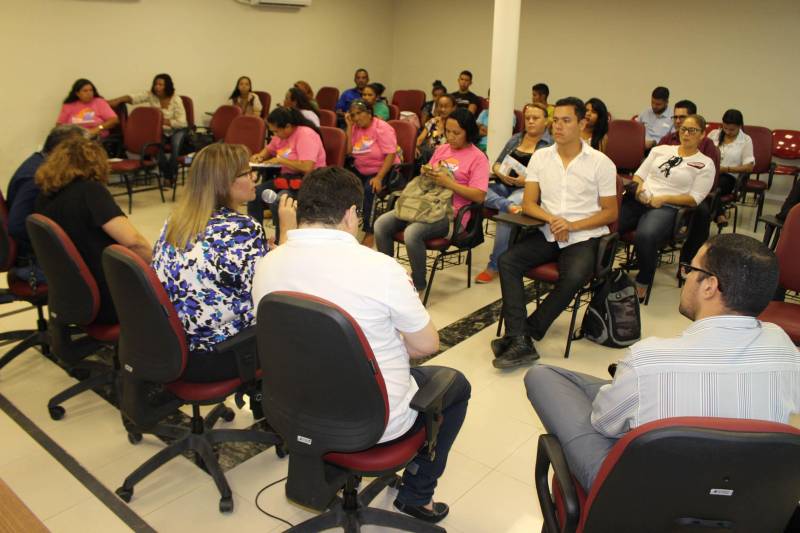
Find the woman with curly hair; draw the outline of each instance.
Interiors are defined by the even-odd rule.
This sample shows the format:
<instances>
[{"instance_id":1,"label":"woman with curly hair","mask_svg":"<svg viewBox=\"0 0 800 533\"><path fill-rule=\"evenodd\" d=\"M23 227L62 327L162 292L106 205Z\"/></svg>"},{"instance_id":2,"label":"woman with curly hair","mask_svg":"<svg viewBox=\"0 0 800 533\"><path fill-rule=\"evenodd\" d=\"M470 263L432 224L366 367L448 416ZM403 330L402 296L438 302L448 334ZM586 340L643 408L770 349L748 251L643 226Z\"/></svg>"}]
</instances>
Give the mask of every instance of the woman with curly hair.
<instances>
[{"instance_id":1,"label":"woman with curly hair","mask_svg":"<svg viewBox=\"0 0 800 533\"><path fill-rule=\"evenodd\" d=\"M151 258L151 245L128 220L105 186L110 169L104 149L97 143L81 137L75 137L64 141L56 147L37 171L35 181L41 192L35 202L34 212L45 215L60 225L73 242L96 280L100 294L100 309L96 318L98 323L111 324L118 322L101 264L102 251L109 245L118 243L132 250L149 263Z\"/></svg>"}]
</instances>

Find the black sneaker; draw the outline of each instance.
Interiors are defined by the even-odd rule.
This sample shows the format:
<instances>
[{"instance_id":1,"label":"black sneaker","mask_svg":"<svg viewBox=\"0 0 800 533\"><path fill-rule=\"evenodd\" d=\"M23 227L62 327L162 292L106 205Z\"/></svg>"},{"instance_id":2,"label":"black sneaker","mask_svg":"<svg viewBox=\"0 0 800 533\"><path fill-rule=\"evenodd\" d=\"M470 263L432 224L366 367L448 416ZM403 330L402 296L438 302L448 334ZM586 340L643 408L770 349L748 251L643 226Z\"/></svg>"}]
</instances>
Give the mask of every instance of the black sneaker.
<instances>
[{"instance_id":1,"label":"black sneaker","mask_svg":"<svg viewBox=\"0 0 800 533\"><path fill-rule=\"evenodd\" d=\"M526 336L519 336L517 337L512 337L506 349L493 360L493 367L500 369L508 369L531 364L540 358L530 338Z\"/></svg>"},{"instance_id":2,"label":"black sneaker","mask_svg":"<svg viewBox=\"0 0 800 533\"><path fill-rule=\"evenodd\" d=\"M494 339L491 342L491 348L494 355L496 357L498 356L506 350L512 338L504 335L503 337Z\"/></svg>"},{"instance_id":3,"label":"black sneaker","mask_svg":"<svg viewBox=\"0 0 800 533\"><path fill-rule=\"evenodd\" d=\"M433 502L433 510L426 509L425 507L405 504L395 499L393 505L402 512L416 518L429 523L437 523L446 517L449 512L449 507L447 504L440 502Z\"/></svg>"}]
</instances>

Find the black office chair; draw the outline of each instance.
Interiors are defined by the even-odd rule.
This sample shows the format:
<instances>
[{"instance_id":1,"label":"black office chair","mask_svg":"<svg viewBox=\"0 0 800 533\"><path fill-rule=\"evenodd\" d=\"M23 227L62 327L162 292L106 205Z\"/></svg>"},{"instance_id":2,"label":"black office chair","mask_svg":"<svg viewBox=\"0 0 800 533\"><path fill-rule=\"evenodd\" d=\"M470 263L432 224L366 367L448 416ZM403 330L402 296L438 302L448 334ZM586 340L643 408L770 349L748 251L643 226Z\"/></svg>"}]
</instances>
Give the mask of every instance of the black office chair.
<instances>
[{"instance_id":1,"label":"black office chair","mask_svg":"<svg viewBox=\"0 0 800 533\"><path fill-rule=\"evenodd\" d=\"M603 463L591 488L581 487L571 474L558 439L550 434L540 436L535 469L536 489L545 522L542 531L546 533L667 532L782 532L800 501L800 430L787 425L766 421L703 417L682 417L661 420L645 424L629 432L615 444ZM551 466L554 472L552 490L547 480Z\"/></svg>"},{"instance_id":2,"label":"black office chair","mask_svg":"<svg viewBox=\"0 0 800 533\"><path fill-rule=\"evenodd\" d=\"M424 422L404 436L387 443L377 444L385 429L389 414L387 394L382 374L371 348L356 321L341 308L320 298L294 292L275 292L264 297L258 307L257 323L258 351L263 371L263 404L266 417L289 447L289 469L286 491L287 498L312 509L329 511L288 530L292 532L316 532L342 525L348 531L358 531L361 524L371 524L409 531L443 533L444 529L409 516L367 506L387 486L398 486L400 479L396 474L420 453L434 453L441 416L443 396L455 378L455 371L444 368L414 395L410 406L424 415ZM373 476L377 478L358 494L356 489L362 476ZM335 496L342 489L342 497Z\"/></svg>"},{"instance_id":3,"label":"black office chair","mask_svg":"<svg viewBox=\"0 0 800 533\"><path fill-rule=\"evenodd\" d=\"M231 491L219 464L212 446L224 442L253 442L275 446L279 456L283 455L281 439L273 433L256 429L243 430L211 429L220 418L230 422L236 414L222 403L230 395L239 395L249 390L258 391L254 328L250 328L216 346L218 353L233 352L237 357L241 377L216 382L198 383L185 381L181 378L190 355L183 327L167 294L152 268L131 251L121 245L112 245L103 252L103 267L120 321L119 357L122 371L121 411L129 424L138 429L129 430L129 439L133 444L141 440L143 431L173 438L173 442L149 459L127 477L116 493L123 501L130 502L136 484L170 460L187 451L194 452L196 462L212 477L221 495L219 512L231 512L234 506ZM162 384L176 398L157 410L174 410L186 403L192 407L191 427L187 429L162 425L153 427L160 415L153 416L153 408L149 407L142 393L145 383ZM201 405L216 405L204 419L199 412Z\"/></svg>"}]
</instances>

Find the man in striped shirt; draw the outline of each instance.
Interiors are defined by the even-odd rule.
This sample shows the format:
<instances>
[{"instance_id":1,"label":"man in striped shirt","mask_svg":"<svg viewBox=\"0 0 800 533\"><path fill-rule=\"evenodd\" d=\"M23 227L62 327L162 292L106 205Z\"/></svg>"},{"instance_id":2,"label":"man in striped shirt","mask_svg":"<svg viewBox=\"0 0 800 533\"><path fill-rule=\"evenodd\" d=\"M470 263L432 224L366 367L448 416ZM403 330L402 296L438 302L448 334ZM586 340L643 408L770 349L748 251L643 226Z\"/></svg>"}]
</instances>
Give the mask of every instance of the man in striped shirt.
<instances>
[{"instance_id":1,"label":"man in striped shirt","mask_svg":"<svg viewBox=\"0 0 800 533\"><path fill-rule=\"evenodd\" d=\"M681 263L686 282L681 293L679 312L694 322L680 336L670 339L651 337L636 343L618 364L613 382L555 367L540 365L532 368L524 378L528 396L547 431L559 437L571 470L583 487L588 491L604 459L617 440L630 430L650 421L681 416L703 416L766 420L788 423L790 414L800 412L800 353L783 330L775 324L761 322L756 318L771 300L778 283L778 261L767 247L752 238L735 234L722 234L711 238L700 249L690 264Z\"/></svg>"}]
</instances>

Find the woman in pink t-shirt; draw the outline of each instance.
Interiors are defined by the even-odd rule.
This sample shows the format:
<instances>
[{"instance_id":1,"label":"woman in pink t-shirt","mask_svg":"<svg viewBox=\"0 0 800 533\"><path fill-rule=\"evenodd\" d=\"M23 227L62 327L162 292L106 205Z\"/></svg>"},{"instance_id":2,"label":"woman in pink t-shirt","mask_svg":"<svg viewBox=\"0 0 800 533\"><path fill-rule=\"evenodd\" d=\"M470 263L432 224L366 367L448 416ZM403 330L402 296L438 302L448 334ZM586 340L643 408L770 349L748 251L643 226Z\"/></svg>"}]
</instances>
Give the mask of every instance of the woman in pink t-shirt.
<instances>
[{"instance_id":1,"label":"woman in pink t-shirt","mask_svg":"<svg viewBox=\"0 0 800 533\"><path fill-rule=\"evenodd\" d=\"M488 188L489 172L489 163L486 156L475 144L480 136L474 116L465 108L458 108L451 113L444 124L447 143L438 147L431 158L429 166L423 167L423 171L431 175L438 185L452 190L453 214L457 213L460 208L472 202L483 203ZM416 289L420 292L426 288L426 256L425 241L434 238L447 236L450 231L450 221L448 217L432 223L414 222L410 223L397 217L394 210L379 217L375 224L375 235L378 250L392 257L394 249L393 234L404 229L404 240L412 271L412 280ZM467 224L469 218L465 217L462 221L463 226Z\"/></svg>"},{"instance_id":2,"label":"woman in pink t-shirt","mask_svg":"<svg viewBox=\"0 0 800 533\"><path fill-rule=\"evenodd\" d=\"M274 180L267 181L258 186L256 199L248 203L248 213L259 222L263 221L263 204L261 197L263 190L270 189L295 197L305 175L314 169L326 166L326 157L319 129L296 109L278 106L267 116L267 124L272 136L270 143L260 152L252 156L251 162L280 165L279 174ZM278 201L270 205L276 230L276 240L279 236L278 211Z\"/></svg>"},{"instance_id":3,"label":"woman in pink t-shirt","mask_svg":"<svg viewBox=\"0 0 800 533\"><path fill-rule=\"evenodd\" d=\"M365 234L362 244L372 247L374 241L372 223L372 211L375 195L383 189L383 179L389 172L393 164L400 162L397 152L397 141L394 129L382 119L375 117L372 105L359 97L351 103L349 113L345 115L347 141L346 145L348 154L352 155L355 173L360 177L364 186L364 200L362 208L363 220L362 227Z\"/></svg>"},{"instance_id":4,"label":"woman in pink t-shirt","mask_svg":"<svg viewBox=\"0 0 800 533\"><path fill-rule=\"evenodd\" d=\"M77 79L64 101L56 125L64 125L69 124L81 126L89 131L90 136L105 138L108 134L108 130L117 125L119 121L116 114L105 100L98 93L92 82L87 79Z\"/></svg>"}]
</instances>

